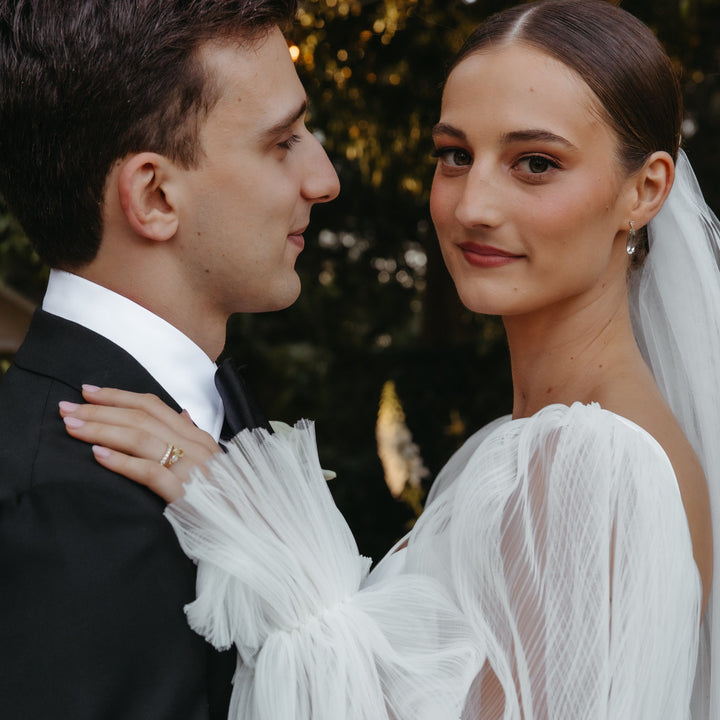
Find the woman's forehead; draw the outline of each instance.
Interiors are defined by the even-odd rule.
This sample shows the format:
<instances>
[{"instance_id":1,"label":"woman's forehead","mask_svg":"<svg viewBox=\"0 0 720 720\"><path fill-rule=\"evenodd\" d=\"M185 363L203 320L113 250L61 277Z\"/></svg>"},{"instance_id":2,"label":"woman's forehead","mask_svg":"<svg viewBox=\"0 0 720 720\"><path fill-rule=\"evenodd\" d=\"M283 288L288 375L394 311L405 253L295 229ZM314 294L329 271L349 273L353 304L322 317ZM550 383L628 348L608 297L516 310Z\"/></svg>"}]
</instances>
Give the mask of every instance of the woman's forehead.
<instances>
[{"instance_id":1,"label":"woman's forehead","mask_svg":"<svg viewBox=\"0 0 720 720\"><path fill-rule=\"evenodd\" d=\"M533 117L527 117L527 121L552 120L563 125L567 121L596 124L602 115L600 101L578 73L549 54L520 43L512 43L473 53L461 61L453 70L448 78L443 95L442 114L444 120L448 113L462 113L467 110L479 123L485 119L522 116L532 112Z\"/></svg>"}]
</instances>

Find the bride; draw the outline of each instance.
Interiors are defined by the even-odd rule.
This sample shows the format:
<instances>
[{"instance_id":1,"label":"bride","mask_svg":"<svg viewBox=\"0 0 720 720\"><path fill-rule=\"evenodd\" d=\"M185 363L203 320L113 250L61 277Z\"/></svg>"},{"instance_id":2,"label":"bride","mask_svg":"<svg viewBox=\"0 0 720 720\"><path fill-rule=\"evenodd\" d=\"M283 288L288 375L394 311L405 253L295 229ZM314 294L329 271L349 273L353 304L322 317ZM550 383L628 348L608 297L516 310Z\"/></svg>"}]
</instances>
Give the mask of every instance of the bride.
<instances>
[{"instance_id":1,"label":"bride","mask_svg":"<svg viewBox=\"0 0 720 720\"><path fill-rule=\"evenodd\" d=\"M323 482L310 422L271 435L263 430L241 432L223 455L209 437L152 397L86 386L87 406L60 406L72 436L93 443L97 462L149 487L170 501L166 513L186 553L198 562L197 599L185 609L191 625L220 648L235 644L239 656L230 718L349 718L698 719L720 718L720 633L712 631L720 600L713 590L713 537L720 525L720 418L720 283L717 221L704 202L679 144L681 115L678 85L670 62L650 31L627 12L600 0L552 0L511 8L491 18L469 38L451 67L433 136L438 159L430 205L444 258L463 303L474 312L502 315L510 348L514 389L513 413L476 432L442 470L433 487L426 510L410 534L370 573ZM183 458L169 463L165 449L183 448Z\"/></svg>"}]
</instances>

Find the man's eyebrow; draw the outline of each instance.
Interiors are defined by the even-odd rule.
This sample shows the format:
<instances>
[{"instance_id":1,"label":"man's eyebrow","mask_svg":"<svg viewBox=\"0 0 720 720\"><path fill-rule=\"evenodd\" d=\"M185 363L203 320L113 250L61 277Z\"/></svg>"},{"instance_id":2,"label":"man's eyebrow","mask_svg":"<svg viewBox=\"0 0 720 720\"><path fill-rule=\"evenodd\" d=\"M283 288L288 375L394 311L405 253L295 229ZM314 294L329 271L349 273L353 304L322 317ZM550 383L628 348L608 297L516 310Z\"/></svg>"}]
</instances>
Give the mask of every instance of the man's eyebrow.
<instances>
[{"instance_id":1,"label":"man's eyebrow","mask_svg":"<svg viewBox=\"0 0 720 720\"><path fill-rule=\"evenodd\" d=\"M301 104L295 109L291 111L283 118L262 132L262 136L265 140L269 141L289 130L295 123L307 113L308 107L308 103L307 98L304 98Z\"/></svg>"},{"instance_id":2,"label":"man's eyebrow","mask_svg":"<svg viewBox=\"0 0 720 720\"><path fill-rule=\"evenodd\" d=\"M435 125L432 131L432 136L434 137L440 135L447 135L462 141L466 141L468 136L462 131L449 124L440 122Z\"/></svg>"}]
</instances>

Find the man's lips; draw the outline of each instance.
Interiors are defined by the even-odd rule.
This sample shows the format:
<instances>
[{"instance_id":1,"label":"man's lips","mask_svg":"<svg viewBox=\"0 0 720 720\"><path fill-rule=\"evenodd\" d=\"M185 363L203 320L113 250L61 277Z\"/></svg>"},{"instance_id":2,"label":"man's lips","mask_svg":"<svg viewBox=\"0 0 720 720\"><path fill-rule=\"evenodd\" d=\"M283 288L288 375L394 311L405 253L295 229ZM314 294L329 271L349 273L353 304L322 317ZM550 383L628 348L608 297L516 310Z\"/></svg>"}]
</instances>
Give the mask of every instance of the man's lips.
<instances>
[{"instance_id":1,"label":"man's lips","mask_svg":"<svg viewBox=\"0 0 720 720\"><path fill-rule=\"evenodd\" d=\"M288 240L302 249L303 249L305 243L303 235L308 226L304 226L304 227L297 230L291 231L288 235Z\"/></svg>"},{"instance_id":2,"label":"man's lips","mask_svg":"<svg viewBox=\"0 0 720 720\"><path fill-rule=\"evenodd\" d=\"M493 246L468 241L458 244L466 261L473 266L490 268L506 265L524 256L515 254Z\"/></svg>"}]
</instances>

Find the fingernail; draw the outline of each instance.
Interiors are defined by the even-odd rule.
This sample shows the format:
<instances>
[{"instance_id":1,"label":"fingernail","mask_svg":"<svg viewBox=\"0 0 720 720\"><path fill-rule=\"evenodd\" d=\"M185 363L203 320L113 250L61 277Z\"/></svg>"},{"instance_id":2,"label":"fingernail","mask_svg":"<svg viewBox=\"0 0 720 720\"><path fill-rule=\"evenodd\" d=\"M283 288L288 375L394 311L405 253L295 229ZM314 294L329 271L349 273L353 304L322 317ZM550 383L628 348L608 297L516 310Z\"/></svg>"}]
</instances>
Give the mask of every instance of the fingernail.
<instances>
[{"instance_id":1,"label":"fingernail","mask_svg":"<svg viewBox=\"0 0 720 720\"><path fill-rule=\"evenodd\" d=\"M63 420L66 426L73 428L78 428L84 425L86 423L81 419L74 417L70 416L68 417L64 417Z\"/></svg>"},{"instance_id":2,"label":"fingernail","mask_svg":"<svg viewBox=\"0 0 720 720\"><path fill-rule=\"evenodd\" d=\"M79 408L79 404L68 401L59 401L59 408L67 412L73 412Z\"/></svg>"},{"instance_id":3,"label":"fingernail","mask_svg":"<svg viewBox=\"0 0 720 720\"><path fill-rule=\"evenodd\" d=\"M95 456L102 458L106 458L110 456L110 450L104 447L96 445L92 445L92 450Z\"/></svg>"},{"instance_id":4,"label":"fingernail","mask_svg":"<svg viewBox=\"0 0 720 720\"><path fill-rule=\"evenodd\" d=\"M83 390L91 393L99 391L101 388L97 386L89 384L83 384L82 387Z\"/></svg>"}]
</instances>

